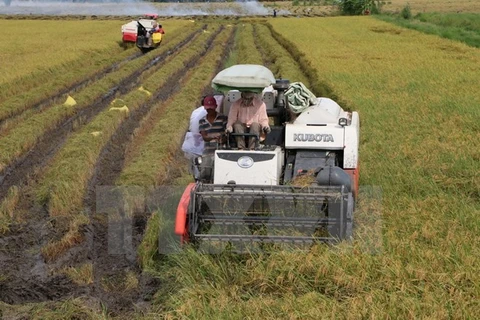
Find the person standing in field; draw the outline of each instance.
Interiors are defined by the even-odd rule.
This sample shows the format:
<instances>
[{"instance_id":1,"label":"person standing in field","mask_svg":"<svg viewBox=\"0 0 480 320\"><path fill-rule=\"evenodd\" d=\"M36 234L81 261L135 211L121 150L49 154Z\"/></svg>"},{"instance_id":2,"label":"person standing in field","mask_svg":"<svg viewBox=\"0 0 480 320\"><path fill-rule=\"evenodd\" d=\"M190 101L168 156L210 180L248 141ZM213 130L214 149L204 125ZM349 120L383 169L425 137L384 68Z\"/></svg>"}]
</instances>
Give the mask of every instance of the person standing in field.
<instances>
[{"instance_id":1,"label":"person standing in field","mask_svg":"<svg viewBox=\"0 0 480 320\"><path fill-rule=\"evenodd\" d=\"M157 21L156 23L155 21L152 27L147 33L147 42L148 46L151 46L152 44L152 34L155 33L165 34L165 32L163 28L162 29L162 25L158 25Z\"/></svg>"},{"instance_id":2,"label":"person standing in field","mask_svg":"<svg viewBox=\"0 0 480 320\"><path fill-rule=\"evenodd\" d=\"M234 102L229 112L226 132L231 133L233 132L238 133L252 133L256 135L258 140L262 132L267 133L271 131L265 103L253 92L242 92L240 99ZM236 138L237 146L240 150L245 149L245 137L240 136ZM255 147L256 139L249 137L248 149L253 150Z\"/></svg>"},{"instance_id":3,"label":"person standing in field","mask_svg":"<svg viewBox=\"0 0 480 320\"><path fill-rule=\"evenodd\" d=\"M163 25L159 25L155 28L155 32L161 33L162 35L166 33L165 32L162 26Z\"/></svg>"}]
</instances>

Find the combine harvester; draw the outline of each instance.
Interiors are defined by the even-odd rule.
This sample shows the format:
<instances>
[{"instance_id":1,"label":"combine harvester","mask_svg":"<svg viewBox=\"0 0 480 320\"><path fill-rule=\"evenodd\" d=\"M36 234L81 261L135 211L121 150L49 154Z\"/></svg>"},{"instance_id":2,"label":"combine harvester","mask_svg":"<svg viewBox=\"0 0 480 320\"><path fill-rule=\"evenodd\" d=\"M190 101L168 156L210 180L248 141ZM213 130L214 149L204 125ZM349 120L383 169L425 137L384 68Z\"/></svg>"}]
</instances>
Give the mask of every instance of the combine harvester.
<instances>
[{"instance_id":1,"label":"combine harvester","mask_svg":"<svg viewBox=\"0 0 480 320\"><path fill-rule=\"evenodd\" d=\"M175 233L181 237L181 242L215 246L215 243L228 243L238 248L248 243L289 243L310 245L318 242L335 243L352 237L354 207L358 192L358 177L359 116L357 112L346 112L335 101L323 97L312 99L316 101L300 113L294 114L289 106L286 91L291 86L288 80L275 78L269 69L258 65L236 65L219 72L212 81L212 87L227 94L220 111L227 115L231 104L240 97L240 91L262 91L271 125L271 131L254 150L237 150L231 133L226 145L215 151L212 177L196 177L196 182L188 185L181 198L176 214ZM202 161L201 157L195 159L195 164L200 168Z\"/></svg>"},{"instance_id":2,"label":"combine harvester","mask_svg":"<svg viewBox=\"0 0 480 320\"><path fill-rule=\"evenodd\" d=\"M147 52L157 47L161 44L162 40L162 34L157 32L151 35L152 39L151 45L148 42L147 33L152 29L157 22L158 16L157 14L145 14L144 16L137 20L132 21L126 24L122 25L121 29L122 35L122 40L124 44L129 43L135 43L138 48L144 52Z\"/></svg>"}]
</instances>

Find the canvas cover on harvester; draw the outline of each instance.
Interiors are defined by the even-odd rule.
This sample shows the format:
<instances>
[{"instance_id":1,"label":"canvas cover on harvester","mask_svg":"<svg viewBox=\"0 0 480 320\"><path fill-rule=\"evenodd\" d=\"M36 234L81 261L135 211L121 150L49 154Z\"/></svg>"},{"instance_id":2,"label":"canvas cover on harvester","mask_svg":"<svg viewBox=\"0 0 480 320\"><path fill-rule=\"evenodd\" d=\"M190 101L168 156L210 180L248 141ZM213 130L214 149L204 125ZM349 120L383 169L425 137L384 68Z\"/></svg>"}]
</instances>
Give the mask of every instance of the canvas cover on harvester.
<instances>
[{"instance_id":1,"label":"canvas cover on harvester","mask_svg":"<svg viewBox=\"0 0 480 320\"><path fill-rule=\"evenodd\" d=\"M223 92L234 90L245 91L262 92L263 89L275 83L275 78L272 72L267 68L261 65L245 64L235 65L224 70L218 73L212 81L212 86L215 90Z\"/></svg>"}]
</instances>

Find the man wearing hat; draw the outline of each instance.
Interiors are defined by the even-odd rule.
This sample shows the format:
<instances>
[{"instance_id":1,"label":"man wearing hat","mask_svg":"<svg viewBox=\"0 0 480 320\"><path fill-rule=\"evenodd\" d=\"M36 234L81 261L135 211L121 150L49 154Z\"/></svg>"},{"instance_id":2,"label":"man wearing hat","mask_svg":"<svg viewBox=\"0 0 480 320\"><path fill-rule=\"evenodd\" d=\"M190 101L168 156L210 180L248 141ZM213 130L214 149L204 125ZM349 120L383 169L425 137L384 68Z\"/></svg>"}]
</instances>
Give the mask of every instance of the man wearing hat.
<instances>
[{"instance_id":1,"label":"man wearing hat","mask_svg":"<svg viewBox=\"0 0 480 320\"><path fill-rule=\"evenodd\" d=\"M203 101L203 105L207 113L206 116L199 120L199 129L205 144L204 152L202 157L201 174L201 178L211 177L211 170L213 167L213 159L215 150L217 149L219 144L225 143L225 133L227 122L227 117L224 115L216 111L217 103L214 96L206 96Z\"/></svg>"}]
</instances>

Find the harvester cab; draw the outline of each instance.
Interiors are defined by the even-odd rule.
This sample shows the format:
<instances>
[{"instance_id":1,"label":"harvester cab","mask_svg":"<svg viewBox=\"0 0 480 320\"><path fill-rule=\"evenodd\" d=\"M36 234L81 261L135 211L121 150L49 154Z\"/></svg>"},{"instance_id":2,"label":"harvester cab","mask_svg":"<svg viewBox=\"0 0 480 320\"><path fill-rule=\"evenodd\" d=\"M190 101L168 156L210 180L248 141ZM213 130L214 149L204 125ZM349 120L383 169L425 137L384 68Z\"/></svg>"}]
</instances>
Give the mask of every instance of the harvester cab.
<instances>
[{"instance_id":1,"label":"harvester cab","mask_svg":"<svg viewBox=\"0 0 480 320\"><path fill-rule=\"evenodd\" d=\"M260 141L254 150L240 150L235 147L233 139L215 151L211 175L200 177L186 188L177 209L175 232L181 236L183 242L206 243L227 243L241 247L248 243L310 243L323 242L332 243L351 238L352 234L354 209L358 191L358 163L359 117L357 112L346 112L332 99L321 97L312 99L312 103L301 111L290 108L287 95L291 88L290 81L283 79L275 79L271 71L260 65L235 65L220 72L212 81L213 88L227 93L220 111L228 116L229 106L240 97L239 92L255 90L263 96L270 122L271 132L264 137L248 137ZM202 163L201 157L195 161L200 167Z\"/></svg>"}]
</instances>

